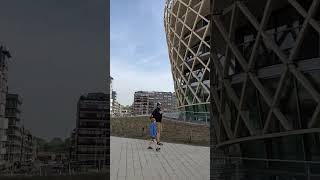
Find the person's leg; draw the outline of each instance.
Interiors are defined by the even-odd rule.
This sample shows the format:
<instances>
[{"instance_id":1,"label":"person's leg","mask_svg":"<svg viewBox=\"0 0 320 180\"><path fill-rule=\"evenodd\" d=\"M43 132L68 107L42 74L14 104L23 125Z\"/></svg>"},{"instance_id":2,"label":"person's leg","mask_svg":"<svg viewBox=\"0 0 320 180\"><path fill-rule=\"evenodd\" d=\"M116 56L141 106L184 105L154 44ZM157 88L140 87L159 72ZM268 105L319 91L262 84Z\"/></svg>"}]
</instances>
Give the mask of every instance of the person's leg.
<instances>
[{"instance_id":1,"label":"person's leg","mask_svg":"<svg viewBox=\"0 0 320 180\"><path fill-rule=\"evenodd\" d=\"M152 146L153 142L154 144L154 140L153 137L149 143L149 145L148 149L153 149Z\"/></svg>"},{"instance_id":2,"label":"person's leg","mask_svg":"<svg viewBox=\"0 0 320 180\"><path fill-rule=\"evenodd\" d=\"M159 122L157 122L157 142L160 142L160 138L161 128L161 123Z\"/></svg>"},{"instance_id":3,"label":"person's leg","mask_svg":"<svg viewBox=\"0 0 320 180\"><path fill-rule=\"evenodd\" d=\"M162 145L162 143L160 143L160 139L162 130L162 124L159 122L157 122L157 141L158 145Z\"/></svg>"},{"instance_id":4,"label":"person's leg","mask_svg":"<svg viewBox=\"0 0 320 180\"><path fill-rule=\"evenodd\" d=\"M158 151L160 150L160 148L157 141L155 143L155 150Z\"/></svg>"},{"instance_id":5,"label":"person's leg","mask_svg":"<svg viewBox=\"0 0 320 180\"><path fill-rule=\"evenodd\" d=\"M159 148L157 146L157 142L155 138L153 141L154 147L155 149Z\"/></svg>"}]
</instances>

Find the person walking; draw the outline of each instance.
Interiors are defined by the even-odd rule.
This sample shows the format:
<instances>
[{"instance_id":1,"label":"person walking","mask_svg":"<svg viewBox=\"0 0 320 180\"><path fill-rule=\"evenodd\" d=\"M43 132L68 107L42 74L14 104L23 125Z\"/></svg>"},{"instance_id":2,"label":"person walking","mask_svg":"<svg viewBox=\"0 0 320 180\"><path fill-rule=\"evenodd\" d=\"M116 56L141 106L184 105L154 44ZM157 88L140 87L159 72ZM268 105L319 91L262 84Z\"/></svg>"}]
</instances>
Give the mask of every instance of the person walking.
<instances>
[{"instance_id":1,"label":"person walking","mask_svg":"<svg viewBox=\"0 0 320 180\"><path fill-rule=\"evenodd\" d=\"M155 119L157 126L157 138L156 140L158 145L164 145L160 142L160 138L162 130L162 117L161 104L159 101L156 106L156 107L152 113L150 118L153 119Z\"/></svg>"},{"instance_id":2,"label":"person walking","mask_svg":"<svg viewBox=\"0 0 320 180\"><path fill-rule=\"evenodd\" d=\"M150 141L148 149L153 149L152 146L153 143L157 152L158 150L159 152L160 148L158 146L156 139L157 133L157 126L156 122L154 118L151 118L150 131L151 141Z\"/></svg>"}]
</instances>

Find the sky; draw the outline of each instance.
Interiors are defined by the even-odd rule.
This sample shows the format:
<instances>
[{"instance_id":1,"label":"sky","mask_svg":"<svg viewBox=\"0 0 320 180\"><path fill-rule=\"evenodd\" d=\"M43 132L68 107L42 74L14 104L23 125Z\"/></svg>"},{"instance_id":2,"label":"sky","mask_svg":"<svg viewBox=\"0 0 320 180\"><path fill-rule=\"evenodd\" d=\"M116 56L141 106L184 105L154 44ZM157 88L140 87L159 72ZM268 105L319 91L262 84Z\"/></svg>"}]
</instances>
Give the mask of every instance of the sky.
<instances>
[{"instance_id":1,"label":"sky","mask_svg":"<svg viewBox=\"0 0 320 180\"><path fill-rule=\"evenodd\" d=\"M30 129L33 134L48 139L55 137L60 137L64 138L69 136L76 123L76 115L77 101L80 95L91 92L106 92L107 84L107 77L109 76L107 38L108 33L107 28L107 10L106 1L102 0L30 0L26 1L20 0L2 0L0 8L0 42L4 43L10 50L13 58L9 61L9 75L8 84L10 93L17 93L22 96L23 100L21 118L24 122L26 128Z\"/></svg>"},{"instance_id":2,"label":"sky","mask_svg":"<svg viewBox=\"0 0 320 180\"><path fill-rule=\"evenodd\" d=\"M174 91L174 87L169 59L163 22L164 6L165 0L111 0L110 3L111 8L110 19L110 72L113 79L113 88L117 93L117 100L122 105L131 105L133 102L134 92L139 90L152 91Z\"/></svg>"}]
</instances>

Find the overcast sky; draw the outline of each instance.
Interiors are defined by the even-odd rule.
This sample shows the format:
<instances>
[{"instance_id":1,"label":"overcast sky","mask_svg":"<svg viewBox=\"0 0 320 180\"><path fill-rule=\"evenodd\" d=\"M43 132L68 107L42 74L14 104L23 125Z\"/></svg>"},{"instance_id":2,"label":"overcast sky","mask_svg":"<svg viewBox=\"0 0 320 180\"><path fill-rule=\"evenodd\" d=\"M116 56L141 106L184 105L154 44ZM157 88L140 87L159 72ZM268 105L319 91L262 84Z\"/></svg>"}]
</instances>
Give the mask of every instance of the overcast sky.
<instances>
[{"instance_id":1,"label":"overcast sky","mask_svg":"<svg viewBox=\"0 0 320 180\"><path fill-rule=\"evenodd\" d=\"M0 42L4 43L10 50L13 57L9 65L9 92L14 93L18 93L23 97L22 116L26 126L34 135L47 138L58 137L68 137L75 126L76 114L76 104L80 95L89 92L106 92L106 77L108 77L107 38L108 33L106 28L107 18L107 9L106 0L2 0L0 7Z\"/></svg>"},{"instance_id":2,"label":"overcast sky","mask_svg":"<svg viewBox=\"0 0 320 180\"><path fill-rule=\"evenodd\" d=\"M135 91L143 90L168 91L173 92L174 90L170 64L163 23L164 0L111 0L110 3L111 8L110 25L110 44L111 48L110 65L111 74L114 79L113 85L114 90L117 91L119 103L125 105L131 105L133 102L133 96Z\"/></svg>"}]
</instances>

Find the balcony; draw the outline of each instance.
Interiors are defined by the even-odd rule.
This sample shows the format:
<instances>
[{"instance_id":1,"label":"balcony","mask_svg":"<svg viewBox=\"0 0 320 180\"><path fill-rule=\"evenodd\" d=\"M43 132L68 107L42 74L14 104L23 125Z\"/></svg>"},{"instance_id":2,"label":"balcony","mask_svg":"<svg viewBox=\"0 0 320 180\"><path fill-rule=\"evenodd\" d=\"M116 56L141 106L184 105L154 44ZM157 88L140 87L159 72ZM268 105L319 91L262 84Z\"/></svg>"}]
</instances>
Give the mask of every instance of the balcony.
<instances>
[{"instance_id":1,"label":"balcony","mask_svg":"<svg viewBox=\"0 0 320 180\"><path fill-rule=\"evenodd\" d=\"M8 129L8 119L6 118L2 118L1 116L0 121L0 129Z\"/></svg>"},{"instance_id":2,"label":"balcony","mask_svg":"<svg viewBox=\"0 0 320 180\"><path fill-rule=\"evenodd\" d=\"M6 140L8 139L7 136L0 136L0 142L8 141Z\"/></svg>"},{"instance_id":3,"label":"balcony","mask_svg":"<svg viewBox=\"0 0 320 180\"><path fill-rule=\"evenodd\" d=\"M4 148L0 148L0 155L2 155L6 154L6 149Z\"/></svg>"}]
</instances>

